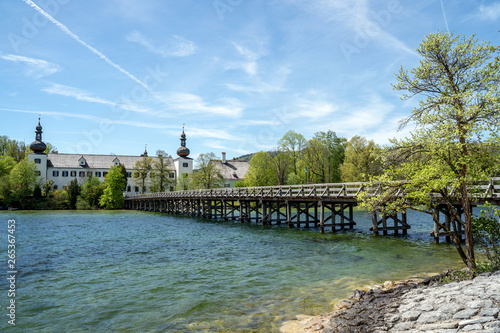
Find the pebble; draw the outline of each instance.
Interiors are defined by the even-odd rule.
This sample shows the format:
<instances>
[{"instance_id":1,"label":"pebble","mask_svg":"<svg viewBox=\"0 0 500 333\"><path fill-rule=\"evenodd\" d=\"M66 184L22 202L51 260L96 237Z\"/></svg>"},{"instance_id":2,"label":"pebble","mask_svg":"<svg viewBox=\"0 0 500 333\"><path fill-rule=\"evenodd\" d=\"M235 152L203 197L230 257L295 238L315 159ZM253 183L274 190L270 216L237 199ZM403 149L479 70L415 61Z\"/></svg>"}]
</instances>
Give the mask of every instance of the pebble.
<instances>
[{"instance_id":1,"label":"pebble","mask_svg":"<svg viewBox=\"0 0 500 333\"><path fill-rule=\"evenodd\" d=\"M432 283L425 285L421 283L417 285L415 281L386 282L375 290L361 291L357 289L349 299L338 303L333 312L315 317L308 317L307 321L301 317L303 325L292 325L288 322L280 328L281 333L338 333L358 332L367 333L383 332L428 333L450 333L471 332L500 333L500 319L499 315L500 303L500 271L483 274L470 281L454 282L444 285L437 286ZM293 330L286 329L293 326Z\"/></svg>"}]
</instances>

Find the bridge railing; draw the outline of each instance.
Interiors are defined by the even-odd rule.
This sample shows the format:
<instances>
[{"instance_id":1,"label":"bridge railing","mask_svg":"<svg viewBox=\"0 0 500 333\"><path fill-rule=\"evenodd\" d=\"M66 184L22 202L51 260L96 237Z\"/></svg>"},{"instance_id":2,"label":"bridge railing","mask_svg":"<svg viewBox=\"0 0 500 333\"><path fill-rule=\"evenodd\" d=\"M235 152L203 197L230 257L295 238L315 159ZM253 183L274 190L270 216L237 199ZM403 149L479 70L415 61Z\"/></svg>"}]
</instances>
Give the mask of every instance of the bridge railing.
<instances>
[{"instance_id":1,"label":"bridge railing","mask_svg":"<svg viewBox=\"0 0 500 333\"><path fill-rule=\"evenodd\" d=\"M291 185L256 187L234 188L224 188L204 189L180 191L152 193L126 197L127 200L142 199L150 199L173 198L177 199L204 198L290 198L329 198L356 199L360 192L365 191L374 195L380 190L379 186L372 186L368 183L358 182L350 183L309 184L305 185ZM500 199L500 177L496 177L469 187L469 193L473 199ZM437 193L431 193L429 194L437 199L441 196Z\"/></svg>"}]
</instances>

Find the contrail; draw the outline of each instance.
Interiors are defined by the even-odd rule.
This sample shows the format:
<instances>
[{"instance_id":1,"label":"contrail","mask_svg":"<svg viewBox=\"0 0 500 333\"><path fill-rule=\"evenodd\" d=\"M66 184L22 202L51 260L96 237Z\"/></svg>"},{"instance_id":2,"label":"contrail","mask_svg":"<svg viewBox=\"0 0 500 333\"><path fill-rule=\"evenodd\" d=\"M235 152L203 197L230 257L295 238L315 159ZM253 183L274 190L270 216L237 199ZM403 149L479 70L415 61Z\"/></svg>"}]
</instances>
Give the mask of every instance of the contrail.
<instances>
[{"instance_id":1,"label":"contrail","mask_svg":"<svg viewBox=\"0 0 500 333\"><path fill-rule=\"evenodd\" d=\"M441 0L441 4L443 15L447 30L449 33L449 29L447 20L444 7L443 0Z\"/></svg>"},{"instance_id":2,"label":"contrail","mask_svg":"<svg viewBox=\"0 0 500 333\"><path fill-rule=\"evenodd\" d=\"M148 90L151 90L148 86L118 65L113 62L103 54L96 49L89 45L78 37L78 36L73 33L64 25L55 19L49 14L42 9L31 0L23 0L24 2L32 7L53 23L58 27L65 33L97 55L102 59L113 67L129 77L135 81Z\"/></svg>"}]
</instances>

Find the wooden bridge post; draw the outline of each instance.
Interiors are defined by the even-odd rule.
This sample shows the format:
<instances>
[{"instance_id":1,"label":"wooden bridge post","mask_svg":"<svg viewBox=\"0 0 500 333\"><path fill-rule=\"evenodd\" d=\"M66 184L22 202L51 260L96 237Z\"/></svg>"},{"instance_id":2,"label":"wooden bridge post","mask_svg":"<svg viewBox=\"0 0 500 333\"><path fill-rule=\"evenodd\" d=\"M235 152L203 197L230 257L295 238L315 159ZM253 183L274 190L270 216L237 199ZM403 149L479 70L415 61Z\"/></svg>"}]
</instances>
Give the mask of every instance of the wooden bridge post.
<instances>
[{"instance_id":1,"label":"wooden bridge post","mask_svg":"<svg viewBox=\"0 0 500 333\"><path fill-rule=\"evenodd\" d=\"M320 209L320 233L323 234L324 234L324 226L325 214L323 202L322 200L319 201Z\"/></svg>"},{"instance_id":2,"label":"wooden bridge post","mask_svg":"<svg viewBox=\"0 0 500 333\"><path fill-rule=\"evenodd\" d=\"M378 212L374 211L370 214L372 215L372 223L373 231L375 235L379 235L378 228L378 222L377 213Z\"/></svg>"}]
</instances>

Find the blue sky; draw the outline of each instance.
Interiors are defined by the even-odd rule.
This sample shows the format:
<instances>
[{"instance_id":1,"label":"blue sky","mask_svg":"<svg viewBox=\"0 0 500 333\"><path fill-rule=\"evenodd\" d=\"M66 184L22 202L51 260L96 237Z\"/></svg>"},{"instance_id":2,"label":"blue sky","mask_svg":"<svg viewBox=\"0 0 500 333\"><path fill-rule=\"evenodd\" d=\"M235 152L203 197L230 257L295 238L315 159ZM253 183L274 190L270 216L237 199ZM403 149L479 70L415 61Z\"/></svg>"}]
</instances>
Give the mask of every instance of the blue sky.
<instances>
[{"instance_id":1,"label":"blue sky","mask_svg":"<svg viewBox=\"0 0 500 333\"><path fill-rule=\"evenodd\" d=\"M33 141L38 115L42 114L43 140L55 145L61 153L81 153L137 155L143 152L146 143L150 154L161 148L174 156L179 144L179 138L184 122L188 145L194 158L201 153L226 151L229 158L252 152L272 149L287 130L295 130L309 139L318 131L331 130L346 138L359 135L384 145L389 138L405 136L411 128L397 133L397 122L408 113L419 100L401 101L398 92L392 90L396 72L401 65L407 68L417 66L419 59L415 51L425 34L446 30L469 35L497 44L500 36L500 1L458 0L454 1L274 0L0 0L0 134L29 143Z\"/></svg>"}]
</instances>

